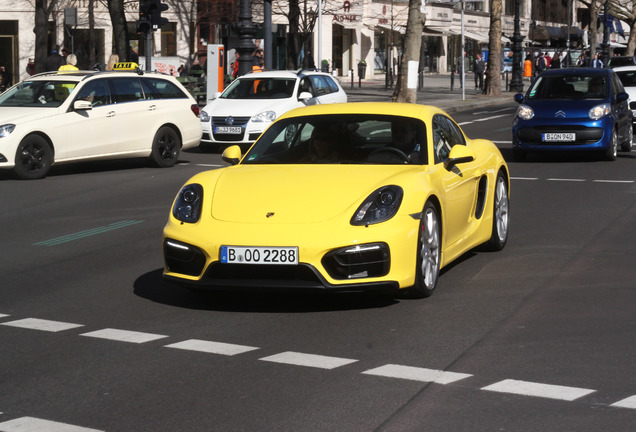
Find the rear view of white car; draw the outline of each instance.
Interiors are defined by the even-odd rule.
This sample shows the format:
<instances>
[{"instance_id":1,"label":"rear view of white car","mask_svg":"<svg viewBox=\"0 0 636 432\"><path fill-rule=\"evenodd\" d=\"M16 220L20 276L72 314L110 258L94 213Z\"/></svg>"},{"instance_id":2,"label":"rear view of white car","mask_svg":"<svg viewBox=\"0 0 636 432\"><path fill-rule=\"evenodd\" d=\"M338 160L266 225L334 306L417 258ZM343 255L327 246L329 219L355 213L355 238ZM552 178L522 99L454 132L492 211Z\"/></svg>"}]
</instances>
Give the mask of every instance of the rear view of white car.
<instances>
[{"instance_id":1,"label":"rear view of white car","mask_svg":"<svg viewBox=\"0 0 636 432\"><path fill-rule=\"evenodd\" d=\"M636 65L632 66L623 66L612 68L617 75L624 87L625 91L629 96L629 105L634 117L634 124L636 124Z\"/></svg>"},{"instance_id":2,"label":"rear view of white car","mask_svg":"<svg viewBox=\"0 0 636 432\"><path fill-rule=\"evenodd\" d=\"M231 145L239 145L246 150L273 121L289 110L308 105L339 103L347 102L347 96L337 79L326 73L313 70L302 70L298 72L290 71L271 71L250 73L240 77L232 82L219 96L204 107L201 113L201 121L203 133L200 145L220 150Z\"/></svg>"},{"instance_id":3,"label":"rear view of white car","mask_svg":"<svg viewBox=\"0 0 636 432\"><path fill-rule=\"evenodd\" d=\"M174 77L159 74L127 71L108 72L78 71L74 72L51 72L35 75L9 89L0 96L0 169L12 169L17 177L23 179L36 179L45 177L53 164L78 161L138 157L148 157L154 165L161 167L173 166L177 161L181 150L198 146L201 136L198 104Z\"/></svg>"}]
</instances>

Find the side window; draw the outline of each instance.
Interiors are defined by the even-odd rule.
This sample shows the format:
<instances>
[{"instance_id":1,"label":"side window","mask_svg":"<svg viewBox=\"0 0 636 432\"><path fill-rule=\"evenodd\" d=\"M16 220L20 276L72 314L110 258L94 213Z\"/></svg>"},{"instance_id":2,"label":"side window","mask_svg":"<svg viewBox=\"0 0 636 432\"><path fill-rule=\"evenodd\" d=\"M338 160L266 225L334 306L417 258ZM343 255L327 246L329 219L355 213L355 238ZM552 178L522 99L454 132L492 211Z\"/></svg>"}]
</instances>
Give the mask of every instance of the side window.
<instances>
[{"instance_id":1,"label":"side window","mask_svg":"<svg viewBox=\"0 0 636 432\"><path fill-rule=\"evenodd\" d=\"M331 77L324 77L325 81L326 81L331 93L334 93L339 91L338 85L337 85Z\"/></svg>"},{"instance_id":2,"label":"side window","mask_svg":"<svg viewBox=\"0 0 636 432\"><path fill-rule=\"evenodd\" d=\"M93 107L104 105L109 105L111 102L109 86L107 81L103 79L94 80L87 83L81 88L77 96L77 100L83 100L90 101Z\"/></svg>"},{"instance_id":3,"label":"side window","mask_svg":"<svg viewBox=\"0 0 636 432\"><path fill-rule=\"evenodd\" d=\"M447 160L452 146L453 141L449 127L445 117L440 115L434 115L432 123L433 145L434 145L435 163L438 163Z\"/></svg>"},{"instance_id":4,"label":"side window","mask_svg":"<svg viewBox=\"0 0 636 432\"><path fill-rule=\"evenodd\" d=\"M173 83L166 79L154 78L143 78L142 82L145 94L147 99L180 99L187 98L187 95Z\"/></svg>"},{"instance_id":5,"label":"side window","mask_svg":"<svg viewBox=\"0 0 636 432\"><path fill-rule=\"evenodd\" d=\"M457 125L453 121L446 117L444 118L447 122L450 133L451 139L451 146L458 145L465 145L464 137L461 131Z\"/></svg>"},{"instance_id":6,"label":"side window","mask_svg":"<svg viewBox=\"0 0 636 432\"><path fill-rule=\"evenodd\" d=\"M313 96L315 96L312 91L310 82L308 77L303 77L305 78L302 78L300 83L298 92L298 96L303 92L308 92L312 93Z\"/></svg>"},{"instance_id":7,"label":"side window","mask_svg":"<svg viewBox=\"0 0 636 432\"><path fill-rule=\"evenodd\" d=\"M321 96L330 93L329 87L325 79L321 76L315 75L316 76L311 76L311 80L314 88L315 90L315 96Z\"/></svg>"},{"instance_id":8,"label":"side window","mask_svg":"<svg viewBox=\"0 0 636 432\"><path fill-rule=\"evenodd\" d=\"M125 77L123 78L113 78L111 82L113 93L114 102L119 103L143 100L144 98L144 94L138 78L134 77Z\"/></svg>"}]
</instances>

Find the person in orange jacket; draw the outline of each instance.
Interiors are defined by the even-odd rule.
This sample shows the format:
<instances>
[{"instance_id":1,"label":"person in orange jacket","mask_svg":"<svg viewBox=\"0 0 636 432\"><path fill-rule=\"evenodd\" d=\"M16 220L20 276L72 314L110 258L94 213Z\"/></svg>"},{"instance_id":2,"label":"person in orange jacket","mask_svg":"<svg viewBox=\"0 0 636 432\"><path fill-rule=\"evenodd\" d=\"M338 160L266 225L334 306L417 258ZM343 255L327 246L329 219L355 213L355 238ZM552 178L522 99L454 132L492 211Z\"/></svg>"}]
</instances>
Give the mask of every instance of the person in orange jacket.
<instances>
[{"instance_id":1,"label":"person in orange jacket","mask_svg":"<svg viewBox=\"0 0 636 432\"><path fill-rule=\"evenodd\" d=\"M527 77L530 82L532 79L532 67L533 65L530 56L527 56L524 62L523 77Z\"/></svg>"}]
</instances>

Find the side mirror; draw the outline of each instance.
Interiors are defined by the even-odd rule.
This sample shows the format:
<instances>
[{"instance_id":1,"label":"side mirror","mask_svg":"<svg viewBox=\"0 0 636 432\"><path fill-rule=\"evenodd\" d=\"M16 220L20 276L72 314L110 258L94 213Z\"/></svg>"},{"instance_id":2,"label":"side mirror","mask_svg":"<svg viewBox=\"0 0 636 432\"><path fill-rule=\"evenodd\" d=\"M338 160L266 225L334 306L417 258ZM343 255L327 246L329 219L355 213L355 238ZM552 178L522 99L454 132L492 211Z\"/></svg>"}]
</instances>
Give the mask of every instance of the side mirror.
<instances>
[{"instance_id":1,"label":"side mirror","mask_svg":"<svg viewBox=\"0 0 636 432\"><path fill-rule=\"evenodd\" d=\"M235 165L239 163L241 158L241 150L238 145L234 145L225 149L222 154L222 159L226 162L232 165Z\"/></svg>"},{"instance_id":2,"label":"side mirror","mask_svg":"<svg viewBox=\"0 0 636 432\"><path fill-rule=\"evenodd\" d=\"M513 95L513 97L515 102L519 103L519 104L523 103L524 95L520 93Z\"/></svg>"},{"instance_id":3,"label":"side mirror","mask_svg":"<svg viewBox=\"0 0 636 432\"><path fill-rule=\"evenodd\" d=\"M616 98L617 102L621 102L625 101L629 99L629 97L628 93L624 92L621 92L617 94Z\"/></svg>"},{"instance_id":4,"label":"side mirror","mask_svg":"<svg viewBox=\"0 0 636 432\"><path fill-rule=\"evenodd\" d=\"M301 92L298 98L299 101L305 101L309 100L313 98L313 95L309 92Z\"/></svg>"},{"instance_id":5,"label":"side mirror","mask_svg":"<svg viewBox=\"0 0 636 432\"><path fill-rule=\"evenodd\" d=\"M453 146L449 154L449 158L445 163L445 168L450 171L458 164L470 162L475 160L476 156L473 150L464 145L458 145Z\"/></svg>"},{"instance_id":6,"label":"side mirror","mask_svg":"<svg viewBox=\"0 0 636 432\"><path fill-rule=\"evenodd\" d=\"M77 111L86 110L92 110L92 106L91 102L84 100L76 100L73 105L73 109Z\"/></svg>"}]
</instances>

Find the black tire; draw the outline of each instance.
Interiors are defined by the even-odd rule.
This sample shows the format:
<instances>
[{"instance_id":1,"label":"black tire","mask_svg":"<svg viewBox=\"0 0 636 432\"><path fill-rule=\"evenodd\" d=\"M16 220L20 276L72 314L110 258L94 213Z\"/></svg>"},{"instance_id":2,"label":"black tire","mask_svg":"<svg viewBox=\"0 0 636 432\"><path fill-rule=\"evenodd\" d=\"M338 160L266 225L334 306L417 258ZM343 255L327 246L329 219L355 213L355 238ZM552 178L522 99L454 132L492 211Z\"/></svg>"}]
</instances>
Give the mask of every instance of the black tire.
<instances>
[{"instance_id":1,"label":"black tire","mask_svg":"<svg viewBox=\"0 0 636 432\"><path fill-rule=\"evenodd\" d=\"M509 227L509 202L507 181L503 172L499 172L495 184L495 189L493 194L492 225L492 232L491 237L485 246L488 250L497 251L502 250L507 243Z\"/></svg>"},{"instance_id":2,"label":"black tire","mask_svg":"<svg viewBox=\"0 0 636 432\"><path fill-rule=\"evenodd\" d=\"M417 249L416 272L415 283L409 290L409 295L413 298L423 298L431 296L435 289L439 276L441 260L441 232L438 212L435 206L430 201L425 204L420 222L420 226Z\"/></svg>"},{"instance_id":3,"label":"black tire","mask_svg":"<svg viewBox=\"0 0 636 432\"><path fill-rule=\"evenodd\" d=\"M617 159L618 143L618 139L617 132L614 130L612 133L611 140L609 148L605 151L604 156L605 159L609 161L614 161Z\"/></svg>"},{"instance_id":4,"label":"black tire","mask_svg":"<svg viewBox=\"0 0 636 432\"><path fill-rule=\"evenodd\" d=\"M622 143L621 144L621 150L624 152L631 152L633 144L633 127L630 125L627 139Z\"/></svg>"},{"instance_id":5,"label":"black tire","mask_svg":"<svg viewBox=\"0 0 636 432\"><path fill-rule=\"evenodd\" d=\"M39 179L44 178L49 171L53 162L53 151L46 139L38 135L29 135L21 141L17 149L15 159L14 173L18 178L28 180Z\"/></svg>"},{"instance_id":6,"label":"black tire","mask_svg":"<svg viewBox=\"0 0 636 432\"><path fill-rule=\"evenodd\" d=\"M165 126L159 129L154 137L150 159L152 163L158 167L172 167L177 163L181 148L181 143L177 134L172 128Z\"/></svg>"}]
</instances>

